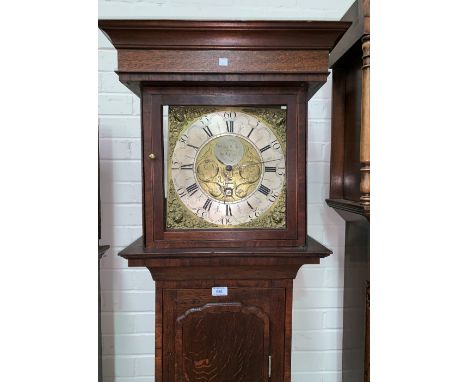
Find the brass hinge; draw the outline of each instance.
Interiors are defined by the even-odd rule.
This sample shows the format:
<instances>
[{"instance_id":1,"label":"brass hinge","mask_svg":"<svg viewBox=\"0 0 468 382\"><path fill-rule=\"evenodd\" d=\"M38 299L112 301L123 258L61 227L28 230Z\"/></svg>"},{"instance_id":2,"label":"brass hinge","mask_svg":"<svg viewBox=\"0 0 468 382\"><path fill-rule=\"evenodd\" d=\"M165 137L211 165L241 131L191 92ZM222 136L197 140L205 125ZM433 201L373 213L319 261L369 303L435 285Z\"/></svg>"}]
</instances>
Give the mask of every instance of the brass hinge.
<instances>
[{"instance_id":1,"label":"brass hinge","mask_svg":"<svg viewBox=\"0 0 468 382\"><path fill-rule=\"evenodd\" d=\"M271 362L272 358L270 354L269 356L268 365L268 377L271 378Z\"/></svg>"}]
</instances>

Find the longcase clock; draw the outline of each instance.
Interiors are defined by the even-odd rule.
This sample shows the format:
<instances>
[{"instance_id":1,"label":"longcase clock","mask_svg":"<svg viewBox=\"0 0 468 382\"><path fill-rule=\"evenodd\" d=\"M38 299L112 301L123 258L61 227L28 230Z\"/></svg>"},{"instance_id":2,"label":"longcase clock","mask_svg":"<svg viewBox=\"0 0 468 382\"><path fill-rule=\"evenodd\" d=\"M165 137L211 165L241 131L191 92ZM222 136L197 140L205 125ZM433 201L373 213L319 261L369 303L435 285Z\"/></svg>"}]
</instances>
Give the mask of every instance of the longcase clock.
<instances>
[{"instance_id":1,"label":"longcase clock","mask_svg":"<svg viewBox=\"0 0 468 382\"><path fill-rule=\"evenodd\" d=\"M143 201L143 236L120 253L132 267L147 267L156 282L156 320L155 373L157 381L171 382L216 381L220 382L291 381L292 282L302 264L317 264L332 252L306 235L306 205L307 101L327 80L329 52L350 25L345 22L248 22L100 20L99 26L118 50L118 73L120 81L141 98Z\"/></svg>"}]
</instances>

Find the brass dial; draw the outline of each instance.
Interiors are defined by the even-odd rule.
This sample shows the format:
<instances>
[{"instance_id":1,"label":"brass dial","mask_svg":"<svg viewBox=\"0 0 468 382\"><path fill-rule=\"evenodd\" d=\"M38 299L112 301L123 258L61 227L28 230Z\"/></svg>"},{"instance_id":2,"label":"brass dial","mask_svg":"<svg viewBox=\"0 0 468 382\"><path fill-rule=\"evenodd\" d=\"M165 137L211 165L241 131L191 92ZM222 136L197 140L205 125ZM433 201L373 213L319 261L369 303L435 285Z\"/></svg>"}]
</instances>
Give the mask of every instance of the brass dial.
<instances>
[{"instance_id":1,"label":"brass dial","mask_svg":"<svg viewBox=\"0 0 468 382\"><path fill-rule=\"evenodd\" d=\"M278 126L273 126L255 113L256 108L223 108L200 116L189 121L177 133L177 139L171 148L168 176L171 189L168 199L167 224L169 228L246 227L271 228L271 221L278 227L285 227L285 180L286 176L285 135L276 133ZM272 109L278 114L286 112L280 109ZM170 126L170 134L177 130ZM181 106L175 111L181 113Z\"/></svg>"}]
</instances>

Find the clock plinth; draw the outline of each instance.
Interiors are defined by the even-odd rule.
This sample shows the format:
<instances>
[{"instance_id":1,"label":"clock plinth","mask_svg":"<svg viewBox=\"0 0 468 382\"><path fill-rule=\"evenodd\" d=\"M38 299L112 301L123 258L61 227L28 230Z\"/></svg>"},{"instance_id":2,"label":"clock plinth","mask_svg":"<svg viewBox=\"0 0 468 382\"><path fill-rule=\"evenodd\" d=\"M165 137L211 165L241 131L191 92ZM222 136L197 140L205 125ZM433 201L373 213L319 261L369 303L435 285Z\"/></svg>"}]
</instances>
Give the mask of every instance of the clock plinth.
<instances>
[{"instance_id":1,"label":"clock plinth","mask_svg":"<svg viewBox=\"0 0 468 382\"><path fill-rule=\"evenodd\" d=\"M289 248L202 248L180 249L146 249L141 238L122 251L119 255L127 259L130 267L147 267L156 283L156 381L192 381L185 376L208 375L216 381L240 381L249 382L253 380L284 382L291 379L292 302L293 280L302 264L319 264L320 260L332 252L309 236L306 246ZM233 370L245 370L245 374L233 379ZM249 353L254 348L254 354Z\"/></svg>"},{"instance_id":2,"label":"clock plinth","mask_svg":"<svg viewBox=\"0 0 468 382\"><path fill-rule=\"evenodd\" d=\"M307 128L308 124L307 101L328 80L328 54L351 24L346 22L214 21L100 20L99 26L117 48L119 80L141 98L143 201L143 237L119 253L134 267L148 267L156 284L156 380L165 382L200 381L249 382L254 381L289 382L291 378L291 329L293 280L302 264L317 264L332 252L307 236L306 189Z\"/></svg>"}]
</instances>

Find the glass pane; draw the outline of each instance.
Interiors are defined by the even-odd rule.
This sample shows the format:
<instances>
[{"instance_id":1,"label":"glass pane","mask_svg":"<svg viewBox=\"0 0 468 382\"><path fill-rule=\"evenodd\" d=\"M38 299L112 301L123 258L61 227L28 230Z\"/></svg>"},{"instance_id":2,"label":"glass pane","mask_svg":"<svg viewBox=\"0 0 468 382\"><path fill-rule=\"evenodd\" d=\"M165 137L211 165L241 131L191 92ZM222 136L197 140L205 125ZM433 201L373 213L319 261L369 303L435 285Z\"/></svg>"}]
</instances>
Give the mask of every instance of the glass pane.
<instances>
[{"instance_id":1,"label":"glass pane","mask_svg":"<svg viewBox=\"0 0 468 382\"><path fill-rule=\"evenodd\" d=\"M247 228L282 229L286 228L286 132L287 110L285 106L238 107L220 106L163 106L163 131L165 146L165 166L166 170L165 193L167 199L166 228L171 229L226 229Z\"/></svg>"}]
</instances>

